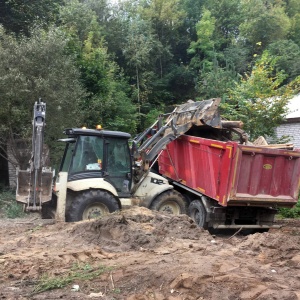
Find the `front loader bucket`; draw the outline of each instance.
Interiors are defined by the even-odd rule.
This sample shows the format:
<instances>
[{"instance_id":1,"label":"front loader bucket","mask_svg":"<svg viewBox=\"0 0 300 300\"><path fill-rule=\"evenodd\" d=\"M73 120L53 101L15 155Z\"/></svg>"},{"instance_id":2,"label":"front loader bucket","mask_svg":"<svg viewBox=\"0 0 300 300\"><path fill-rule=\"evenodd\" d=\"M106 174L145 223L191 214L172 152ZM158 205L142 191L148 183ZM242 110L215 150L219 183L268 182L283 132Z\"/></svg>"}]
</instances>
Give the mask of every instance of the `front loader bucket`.
<instances>
[{"instance_id":1,"label":"front loader bucket","mask_svg":"<svg viewBox=\"0 0 300 300\"><path fill-rule=\"evenodd\" d=\"M222 128L221 120L218 108L221 100L220 98L211 99L195 102L191 100L177 107L170 115L166 121L166 124L170 122L177 127L180 135L186 132L192 125L201 126L206 125L217 128Z\"/></svg>"},{"instance_id":2,"label":"front loader bucket","mask_svg":"<svg viewBox=\"0 0 300 300\"><path fill-rule=\"evenodd\" d=\"M165 147L171 142L187 132L192 126L208 126L216 128L222 128L222 123L218 108L221 101L219 97L207 100L199 101L195 102L191 100L175 108L172 113L165 115L161 115L155 123L142 134L137 137L133 142L132 152L135 160L138 161L142 161L142 164L136 164L134 178L135 182L141 182L141 177L150 169L150 164L154 162ZM151 137L147 138L147 134L152 133ZM140 146L137 145L141 142ZM137 188L138 184L134 187Z\"/></svg>"},{"instance_id":3,"label":"front loader bucket","mask_svg":"<svg viewBox=\"0 0 300 300\"><path fill-rule=\"evenodd\" d=\"M214 99L185 103L179 106L170 114L166 120L163 120L163 115L155 125L160 124L157 129L156 133L142 144L138 149L138 155L142 155L144 163L147 159L147 161L153 160L156 155L169 143L180 136L184 134L194 125L199 126L203 126L205 125L217 128L221 128L222 124L218 108L221 100L220 98L214 98Z\"/></svg>"},{"instance_id":4,"label":"front loader bucket","mask_svg":"<svg viewBox=\"0 0 300 300\"><path fill-rule=\"evenodd\" d=\"M26 204L26 210L40 210L42 204L51 200L52 194L52 181L53 175L52 171L46 169L40 172L37 177L38 178L35 190L34 192L33 188L34 184L33 181L34 175L32 171L26 170L18 170L17 174L17 178L16 201Z\"/></svg>"}]
</instances>

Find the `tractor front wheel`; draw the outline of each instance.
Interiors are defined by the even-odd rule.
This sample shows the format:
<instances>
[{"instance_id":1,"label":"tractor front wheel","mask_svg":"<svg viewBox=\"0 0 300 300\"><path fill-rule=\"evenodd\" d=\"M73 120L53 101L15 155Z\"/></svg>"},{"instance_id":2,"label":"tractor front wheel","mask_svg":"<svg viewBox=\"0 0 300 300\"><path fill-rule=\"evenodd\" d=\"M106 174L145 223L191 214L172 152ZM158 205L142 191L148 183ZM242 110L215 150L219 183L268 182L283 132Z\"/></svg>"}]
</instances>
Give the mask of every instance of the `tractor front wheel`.
<instances>
[{"instance_id":1,"label":"tractor front wheel","mask_svg":"<svg viewBox=\"0 0 300 300\"><path fill-rule=\"evenodd\" d=\"M72 202L68 209L66 216L66 220L70 222L74 222L84 220L95 219L113 212L119 210L120 208L118 203L114 196L105 191L99 190L91 190L80 193L75 197Z\"/></svg>"}]
</instances>

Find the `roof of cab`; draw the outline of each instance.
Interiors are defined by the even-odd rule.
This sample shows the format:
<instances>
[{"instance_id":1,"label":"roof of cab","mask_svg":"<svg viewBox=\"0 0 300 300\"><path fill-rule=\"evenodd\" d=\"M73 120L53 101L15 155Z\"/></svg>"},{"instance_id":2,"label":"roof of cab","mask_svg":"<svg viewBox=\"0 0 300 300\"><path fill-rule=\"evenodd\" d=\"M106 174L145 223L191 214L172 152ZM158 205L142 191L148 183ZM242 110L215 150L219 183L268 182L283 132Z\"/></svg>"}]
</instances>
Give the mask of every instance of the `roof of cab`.
<instances>
[{"instance_id":1,"label":"roof of cab","mask_svg":"<svg viewBox=\"0 0 300 300\"><path fill-rule=\"evenodd\" d=\"M69 128L64 130L64 133L70 137L78 136L80 135L93 136L97 136L104 137L102 136L111 137L116 137L129 139L132 136L128 133L117 131L99 130L93 129L73 128Z\"/></svg>"}]
</instances>

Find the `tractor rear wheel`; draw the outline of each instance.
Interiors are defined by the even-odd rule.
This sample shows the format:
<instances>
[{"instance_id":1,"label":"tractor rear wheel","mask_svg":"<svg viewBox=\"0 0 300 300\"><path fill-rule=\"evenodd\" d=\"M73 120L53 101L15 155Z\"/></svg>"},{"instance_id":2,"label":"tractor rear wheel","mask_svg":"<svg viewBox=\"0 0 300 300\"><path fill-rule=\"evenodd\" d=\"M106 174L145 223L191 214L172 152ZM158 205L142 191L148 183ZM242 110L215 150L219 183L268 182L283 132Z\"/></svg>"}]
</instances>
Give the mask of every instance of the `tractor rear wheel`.
<instances>
[{"instance_id":1,"label":"tractor rear wheel","mask_svg":"<svg viewBox=\"0 0 300 300\"><path fill-rule=\"evenodd\" d=\"M182 214L186 214L187 213L186 202L184 198L181 194L174 190L167 190L169 191L164 192L157 197L152 203L150 207L150 209L158 211L176 215Z\"/></svg>"},{"instance_id":2,"label":"tractor rear wheel","mask_svg":"<svg viewBox=\"0 0 300 300\"><path fill-rule=\"evenodd\" d=\"M69 207L66 216L66 220L70 222L74 222L84 220L94 219L111 213L120 209L119 205L117 201L114 196L105 191L99 190L90 190L81 193L76 196L75 197Z\"/></svg>"}]
</instances>

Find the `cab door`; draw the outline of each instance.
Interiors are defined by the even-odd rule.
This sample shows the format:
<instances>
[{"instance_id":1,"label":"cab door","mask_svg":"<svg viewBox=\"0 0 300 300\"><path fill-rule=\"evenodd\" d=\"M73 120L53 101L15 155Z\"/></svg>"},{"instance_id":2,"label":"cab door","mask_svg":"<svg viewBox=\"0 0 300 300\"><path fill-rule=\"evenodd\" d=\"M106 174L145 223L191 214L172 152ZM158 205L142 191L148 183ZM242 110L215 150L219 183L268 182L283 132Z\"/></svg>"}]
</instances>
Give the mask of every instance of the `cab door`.
<instances>
[{"instance_id":1,"label":"cab door","mask_svg":"<svg viewBox=\"0 0 300 300\"><path fill-rule=\"evenodd\" d=\"M129 147L127 139L115 138L106 138L105 143L106 161L104 166L106 170L105 179L113 185L117 191L120 197L129 197L130 193L131 185L131 159Z\"/></svg>"}]
</instances>

